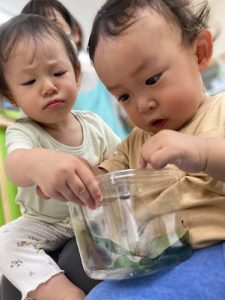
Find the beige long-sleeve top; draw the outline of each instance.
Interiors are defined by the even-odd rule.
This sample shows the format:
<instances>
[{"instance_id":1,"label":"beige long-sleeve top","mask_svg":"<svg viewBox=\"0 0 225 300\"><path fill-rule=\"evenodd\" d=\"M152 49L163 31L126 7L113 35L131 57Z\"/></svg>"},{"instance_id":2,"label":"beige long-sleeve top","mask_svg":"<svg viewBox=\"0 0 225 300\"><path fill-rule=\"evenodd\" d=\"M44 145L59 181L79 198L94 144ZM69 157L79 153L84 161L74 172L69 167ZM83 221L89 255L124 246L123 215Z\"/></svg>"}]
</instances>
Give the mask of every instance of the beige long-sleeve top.
<instances>
[{"instance_id":1,"label":"beige long-sleeve top","mask_svg":"<svg viewBox=\"0 0 225 300\"><path fill-rule=\"evenodd\" d=\"M168 198L168 193L164 192L154 202L154 213L169 213L171 209L174 209L182 222L189 232L189 241L194 248L199 248L208 246L219 242L225 240L225 183L215 180L207 174L201 173L186 173L179 170L170 164L167 168L174 172L175 169L180 179L169 189L170 199L173 198L174 205L166 205ZM216 96L195 115L193 119L186 124L180 131L188 134L207 137L225 137L225 94L223 93ZM117 151L111 158L103 162L100 166L109 171L113 171L130 168L137 168L140 156L140 150L143 144L152 134L144 131L136 127L131 133L126 140L119 144ZM145 214L151 214L153 209L152 203L145 203ZM149 181L149 186L151 189L151 184ZM151 172L160 172L153 170Z\"/></svg>"}]
</instances>

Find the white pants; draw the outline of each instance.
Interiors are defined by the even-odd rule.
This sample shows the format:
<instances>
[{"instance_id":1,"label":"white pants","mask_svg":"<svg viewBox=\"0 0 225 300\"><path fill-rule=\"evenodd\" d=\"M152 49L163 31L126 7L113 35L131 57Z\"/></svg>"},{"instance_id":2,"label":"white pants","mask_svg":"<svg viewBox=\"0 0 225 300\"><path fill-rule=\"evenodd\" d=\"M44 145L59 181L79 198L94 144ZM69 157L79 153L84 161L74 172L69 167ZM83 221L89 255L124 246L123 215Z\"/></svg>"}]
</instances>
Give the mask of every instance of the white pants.
<instances>
[{"instance_id":1,"label":"white pants","mask_svg":"<svg viewBox=\"0 0 225 300\"><path fill-rule=\"evenodd\" d=\"M61 246L70 238L74 236L73 231L65 224L50 224L41 222L28 217L23 216L1 227L0 228L0 272L4 274L22 294L22 300L26 299L27 294L31 291L36 289L40 284L46 282L53 276L63 271L58 266L56 263L45 251L53 251Z\"/></svg>"}]
</instances>

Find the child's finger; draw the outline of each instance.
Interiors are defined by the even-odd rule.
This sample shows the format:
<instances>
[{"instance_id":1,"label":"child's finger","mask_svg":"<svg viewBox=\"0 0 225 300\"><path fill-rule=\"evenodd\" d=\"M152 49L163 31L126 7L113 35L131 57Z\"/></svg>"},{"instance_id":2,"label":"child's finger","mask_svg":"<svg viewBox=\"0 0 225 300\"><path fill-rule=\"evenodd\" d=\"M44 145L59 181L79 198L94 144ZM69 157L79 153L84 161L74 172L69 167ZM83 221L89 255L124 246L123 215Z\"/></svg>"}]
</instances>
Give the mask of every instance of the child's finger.
<instances>
[{"instance_id":1,"label":"child's finger","mask_svg":"<svg viewBox=\"0 0 225 300\"><path fill-rule=\"evenodd\" d=\"M139 164L138 168L143 169L147 167L147 161L141 156L139 162Z\"/></svg>"},{"instance_id":2,"label":"child's finger","mask_svg":"<svg viewBox=\"0 0 225 300\"><path fill-rule=\"evenodd\" d=\"M85 168L81 168L78 170L76 170L76 172L78 176L84 185L85 185L86 189L91 196L92 199L94 199L94 202L98 204L99 203L103 200L103 198L98 182L95 177L91 170L87 167Z\"/></svg>"},{"instance_id":3,"label":"child's finger","mask_svg":"<svg viewBox=\"0 0 225 300\"><path fill-rule=\"evenodd\" d=\"M90 207L91 208L95 208L96 204L96 200L93 198L91 192L90 194L88 190L86 187L80 179L79 177L74 174L74 177L67 181L67 183L73 193L73 202L77 202L76 203L79 201L83 204L84 204Z\"/></svg>"},{"instance_id":4,"label":"child's finger","mask_svg":"<svg viewBox=\"0 0 225 300\"><path fill-rule=\"evenodd\" d=\"M66 196L65 193L55 192L54 196L50 197L46 196L45 194L39 186L36 187L36 192L38 195L40 197L44 199L49 200L51 198L53 198L59 201L67 202L69 201L74 202L74 195L71 190L70 195L69 197L67 192ZM82 203L77 197L75 202L80 205L84 205L83 201ZM69 187L68 188L69 190Z\"/></svg>"}]
</instances>

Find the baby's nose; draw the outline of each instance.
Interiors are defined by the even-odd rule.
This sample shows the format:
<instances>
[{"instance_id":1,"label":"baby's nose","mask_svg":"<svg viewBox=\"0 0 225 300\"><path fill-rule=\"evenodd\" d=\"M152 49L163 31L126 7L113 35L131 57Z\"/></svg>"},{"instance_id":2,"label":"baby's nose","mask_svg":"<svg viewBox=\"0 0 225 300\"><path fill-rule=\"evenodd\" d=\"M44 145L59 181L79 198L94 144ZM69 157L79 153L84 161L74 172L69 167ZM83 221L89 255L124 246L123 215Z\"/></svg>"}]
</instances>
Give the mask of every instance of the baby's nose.
<instances>
[{"instance_id":1,"label":"baby's nose","mask_svg":"<svg viewBox=\"0 0 225 300\"><path fill-rule=\"evenodd\" d=\"M156 107L156 102L153 100L145 98L141 98L140 100L139 98L138 107L140 113L144 113L148 112Z\"/></svg>"},{"instance_id":2,"label":"baby's nose","mask_svg":"<svg viewBox=\"0 0 225 300\"><path fill-rule=\"evenodd\" d=\"M54 83L51 79L46 79L43 84L42 95L45 96L49 96L55 94L58 90L58 89Z\"/></svg>"}]
</instances>

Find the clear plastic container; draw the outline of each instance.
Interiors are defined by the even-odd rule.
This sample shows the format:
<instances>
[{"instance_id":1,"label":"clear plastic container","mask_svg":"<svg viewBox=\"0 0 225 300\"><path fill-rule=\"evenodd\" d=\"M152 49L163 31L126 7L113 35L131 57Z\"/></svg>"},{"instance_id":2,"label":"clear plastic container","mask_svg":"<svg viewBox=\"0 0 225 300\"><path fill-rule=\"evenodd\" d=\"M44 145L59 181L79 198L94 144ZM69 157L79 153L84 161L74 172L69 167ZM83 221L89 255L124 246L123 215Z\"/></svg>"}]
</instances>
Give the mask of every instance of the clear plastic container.
<instances>
[{"instance_id":1,"label":"clear plastic container","mask_svg":"<svg viewBox=\"0 0 225 300\"><path fill-rule=\"evenodd\" d=\"M75 205L72 220L80 253L83 266L89 277L96 279L123 279L137 277L157 272L175 265L191 255L192 250L188 243L188 233L176 208L176 204L180 194L179 187L180 174L172 170L152 171L147 169L143 170L133 170L132 169L109 173L97 177L104 199L103 204L93 211L88 208Z\"/></svg>"}]
</instances>

